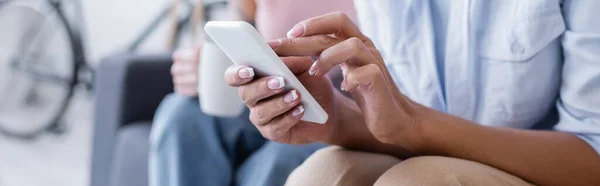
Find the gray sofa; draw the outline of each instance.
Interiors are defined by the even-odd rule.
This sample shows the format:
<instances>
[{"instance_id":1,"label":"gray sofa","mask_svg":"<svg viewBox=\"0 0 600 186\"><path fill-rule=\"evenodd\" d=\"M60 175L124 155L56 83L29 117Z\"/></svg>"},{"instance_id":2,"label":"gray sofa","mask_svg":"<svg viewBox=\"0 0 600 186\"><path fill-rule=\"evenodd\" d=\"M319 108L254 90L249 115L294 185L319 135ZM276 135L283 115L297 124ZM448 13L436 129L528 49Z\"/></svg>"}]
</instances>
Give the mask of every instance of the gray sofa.
<instances>
[{"instance_id":1,"label":"gray sofa","mask_svg":"<svg viewBox=\"0 0 600 186\"><path fill-rule=\"evenodd\" d=\"M148 138L154 113L157 107L164 96L171 92L173 87L170 74L171 58L170 54L146 55L124 54L117 54L104 59L98 68L96 83L95 117L93 130L90 186L148 186L147 164L149 145Z\"/></svg>"}]
</instances>

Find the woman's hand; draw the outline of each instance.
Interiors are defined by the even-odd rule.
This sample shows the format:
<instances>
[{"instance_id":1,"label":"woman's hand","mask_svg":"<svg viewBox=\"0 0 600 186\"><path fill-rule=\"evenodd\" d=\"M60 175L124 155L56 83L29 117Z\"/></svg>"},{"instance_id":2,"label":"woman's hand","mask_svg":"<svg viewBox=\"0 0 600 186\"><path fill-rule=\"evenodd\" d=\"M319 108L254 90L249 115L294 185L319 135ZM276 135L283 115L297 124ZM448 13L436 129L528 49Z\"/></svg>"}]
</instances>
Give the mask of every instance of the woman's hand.
<instances>
[{"instance_id":1,"label":"woman's hand","mask_svg":"<svg viewBox=\"0 0 600 186\"><path fill-rule=\"evenodd\" d=\"M200 47L190 47L186 48L177 49L173 54L173 64L171 68L171 74L173 78L172 80L174 85L174 91L179 94L190 97L196 96L198 93L198 67L199 63Z\"/></svg>"},{"instance_id":2,"label":"woman's hand","mask_svg":"<svg viewBox=\"0 0 600 186\"><path fill-rule=\"evenodd\" d=\"M308 74L308 70L313 62L311 58L307 57L285 57L281 59L329 115L329 119L324 125L306 122L300 120L304 113L304 109L300 103L302 95L297 90L286 90L283 88L286 80L281 77L270 76L264 77L259 77L255 76L253 68L248 66L232 65L225 73L225 80L231 86L238 87L239 94L242 99L250 109L250 120L259 130L264 137L271 140L283 143L294 144L300 144L318 141L326 141L331 136L336 120L334 94L334 89L329 79L325 76L314 77Z\"/></svg>"},{"instance_id":3,"label":"woman's hand","mask_svg":"<svg viewBox=\"0 0 600 186\"><path fill-rule=\"evenodd\" d=\"M386 143L408 142L415 139L418 125L416 123L416 111L419 106L405 97L399 92L386 68L381 55L369 38L363 35L344 13L331 13L325 15L309 19L299 23L288 33L288 38L269 43L277 53L284 56L318 56L318 60L310 67L309 73L314 76L321 76L325 74L334 66L341 65L345 77L340 89L350 92L362 112L366 124L371 133L380 141Z\"/></svg>"}]
</instances>

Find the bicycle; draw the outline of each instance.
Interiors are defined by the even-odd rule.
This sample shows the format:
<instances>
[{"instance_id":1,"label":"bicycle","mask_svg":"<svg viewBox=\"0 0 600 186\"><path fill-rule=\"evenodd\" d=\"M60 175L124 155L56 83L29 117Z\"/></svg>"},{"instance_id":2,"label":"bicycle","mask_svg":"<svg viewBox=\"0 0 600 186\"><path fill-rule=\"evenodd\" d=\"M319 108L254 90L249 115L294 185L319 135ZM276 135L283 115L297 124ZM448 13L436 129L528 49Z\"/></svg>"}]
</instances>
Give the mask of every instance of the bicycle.
<instances>
[{"instance_id":1,"label":"bicycle","mask_svg":"<svg viewBox=\"0 0 600 186\"><path fill-rule=\"evenodd\" d=\"M73 8L75 14L80 15L70 17L81 18L81 6L78 1L71 1L71 7L59 0L5 0L0 2L0 25L11 25L5 26L0 37L0 90L0 133L7 136L20 139L32 139L41 134L47 132L58 134L63 133L64 129L59 121L69 105L75 86L83 82L90 89L92 85L91 78L82 79L82 74L87 72L93 77L93 71L86 61L80 26L82 20L69 20L66 7Z\"/></svg>"},{"instance_id":2,"label":"bicycle","mask_svg":"<svg viewBox=\"0 0 600 186\"><path fill-rule=\"evenodd\" d=\"M14 23L12 28L16 35L12 36L4 30L0 34L0 134L10 137L25 140L31 140L44 133L62 134L67 129L60 121L67 109L77 85L82 84L91 92L93 88L94 70L86 60L81 28L82 23L81 2L76 0L68 1L75 12L71 17L80 18L76 20L70 20L66 9L65 0L0 0L0 25L10 25L5 22ZM168 47L172 50L176 47L186 25L194 34L196 24L200 21L209 17L207 10L217 7L226 5L225 1L213 1L209 3L196 2L203 5L203 10L189 0L183 1L177 0L168 4L132 42L125 50L129 52L135 52L145 40L155 31L163 20L171 16L172 20L172 25ZM176 11L179 5L184 5L184 14L180 17ZM56 91L48 94L47 90ZM25 30L19 34L18 29ZM27 21L21 20L28 16ZM29 114L34 116L23 116ZM62 56L52 56L57 54Z\"/></svg>"}]
</instances>

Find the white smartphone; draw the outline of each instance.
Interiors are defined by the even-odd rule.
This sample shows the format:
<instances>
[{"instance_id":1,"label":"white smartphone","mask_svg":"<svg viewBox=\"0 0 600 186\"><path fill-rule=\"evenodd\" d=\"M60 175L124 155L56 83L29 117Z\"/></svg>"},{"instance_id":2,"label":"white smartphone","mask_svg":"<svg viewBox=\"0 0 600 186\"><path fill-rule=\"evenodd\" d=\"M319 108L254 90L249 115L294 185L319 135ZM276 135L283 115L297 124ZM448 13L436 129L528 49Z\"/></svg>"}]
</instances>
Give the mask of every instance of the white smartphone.
<instances>
[{"instance_id":1,"label":"white smartphone","mask_svg":"<svg viewBox=\"0 0 600 186\"><path fill-rule=\"evenodd\" d=\"M286 89L296 89L302 96L301 103L305 109L304 114L301 120L322 124L327 121L328 117L326 112L300 82L296 77L281 60L265 41L263 37L248 23L239 21L210 21L205 26L205 31L210 37L233 62L238 65L247 65L253 67L256 74L263 76L279 76L285 79L285 85Z\"/></svg>"}]
</instances>

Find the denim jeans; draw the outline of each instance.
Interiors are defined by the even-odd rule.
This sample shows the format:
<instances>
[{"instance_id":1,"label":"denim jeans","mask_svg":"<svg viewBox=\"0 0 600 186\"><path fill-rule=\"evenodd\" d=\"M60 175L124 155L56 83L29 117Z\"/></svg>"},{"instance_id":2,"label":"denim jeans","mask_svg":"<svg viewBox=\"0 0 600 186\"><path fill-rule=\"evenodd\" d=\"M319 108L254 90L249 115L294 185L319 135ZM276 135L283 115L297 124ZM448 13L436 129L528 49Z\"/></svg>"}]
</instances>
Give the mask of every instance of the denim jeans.
<instances>
[{"instance_id":1,"label":"denim jeans","mask_svg":"<svg viewBox=\"0 0 600 186\"><path fill-rule=\"evenodd\" d=\"M242 115L236 118L222 118L205 115L201 111L197 98L190 98L175 94L171 94L164 99L156 113L153 124L150 139L149 175L150 186L185 186L189 185L208 186L247 185L258 186L283 185L288 175L310 155L315 151L326 145L316 143L304 145L287 145L266 140L250 122L247 118L249 112L247 108Z\"/></svg>"}]
</instances>

